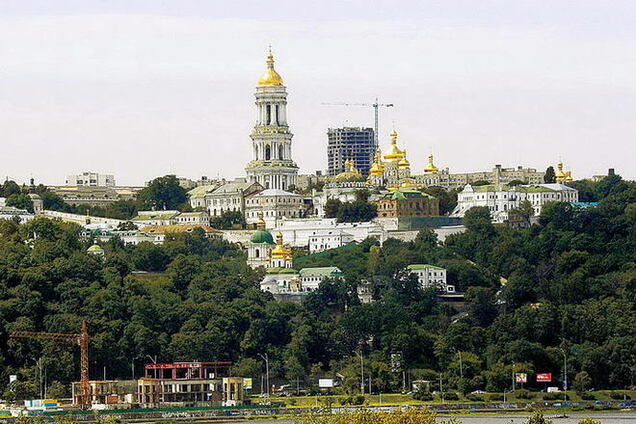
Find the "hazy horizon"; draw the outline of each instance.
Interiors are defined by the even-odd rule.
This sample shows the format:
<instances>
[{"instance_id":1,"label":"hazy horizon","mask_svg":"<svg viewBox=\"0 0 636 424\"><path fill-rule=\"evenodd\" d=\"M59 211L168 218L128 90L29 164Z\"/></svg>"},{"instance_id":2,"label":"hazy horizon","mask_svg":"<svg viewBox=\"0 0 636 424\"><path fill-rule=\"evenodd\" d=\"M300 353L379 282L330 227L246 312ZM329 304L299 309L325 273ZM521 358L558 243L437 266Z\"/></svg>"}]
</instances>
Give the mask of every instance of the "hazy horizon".
<instances>
[{"instance_id":1,"label":"hazy horizon","mask_svg":"<svg viewBox=\"0 0 636 424\"><path fill-rule=\"evenodd\" d=\"M327 102L373 103L375 97L396 107L381 110L380 144L385 149L393 126L399 132L399 146L407 149L413 173L421 173L432 150L438 167L457 172L488 170L496 164L544 169L562 159L576 179L606 173L610 167L627 179L635 179L636 91L636 8L631 2L569 1L357 1L323 2L321 6L288 1L274 3L194 1L36 1L0 0L0 138L3 148L1 174L25 183L32 177L45 184L63 184L66 176L88 170L114 174L118 185L136 185L168 173L195 179L201 176L233 178L244 175L243 167L251 158L250 132L255 118L253 95L257 78L264 69L267 44L272 44L278 70L289 92L288 116L293 138L293 157L305 174L326 168L326 129L341 126L373 126L372 107L323 106Z\"/></svg>"}]
</instances>

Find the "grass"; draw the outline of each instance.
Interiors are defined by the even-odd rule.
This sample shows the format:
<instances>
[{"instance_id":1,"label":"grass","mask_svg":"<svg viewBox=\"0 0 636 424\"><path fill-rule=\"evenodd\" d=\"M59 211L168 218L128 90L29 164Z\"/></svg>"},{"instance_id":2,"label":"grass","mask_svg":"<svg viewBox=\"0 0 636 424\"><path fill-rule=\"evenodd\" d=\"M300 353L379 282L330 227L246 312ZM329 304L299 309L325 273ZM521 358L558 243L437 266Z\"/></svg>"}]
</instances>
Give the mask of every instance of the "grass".
<instances>
[{"instance_id":1,"label":"grass","mask_svg":"<svg viewBox=\"0 0 636 424\"><path fill-rule=\"evenodd\" d=\"M350 396L344 395L331 395L327 396L308 396L274 397L268 398L253 397L251 402L258 403L279 403L291 408L321 407L330 406L342 406L346 404L344 401ZM392 405L411 405L434 404L442 404L441 400L438 395L434 395L432 401L419 401L414 399L411 395L401 394L384 394L380 395L365 395L365 405L369 406ZM498 402L502 402L503 393L484 393L476 396L482 397L483 401L476 400L471 400L464 396L460 395L459 400L453 401L445 401L446 404ZM514 394L506 393L506 402L548 402L543 400L544 392L531 392L528 399L516 397ZM589 392L594 396L596 400L604 401L613 400L610 395L613 392L618 392L626 394L634 400L636 397L636 391L624 390L616 390L618 391L603 391ZM583 401L580 396L573 391L567 391L569 401L578 402ZM562 399L563 391L555 394L560 398L551 402L558 402Z\"/></svg>"}]
</instances>

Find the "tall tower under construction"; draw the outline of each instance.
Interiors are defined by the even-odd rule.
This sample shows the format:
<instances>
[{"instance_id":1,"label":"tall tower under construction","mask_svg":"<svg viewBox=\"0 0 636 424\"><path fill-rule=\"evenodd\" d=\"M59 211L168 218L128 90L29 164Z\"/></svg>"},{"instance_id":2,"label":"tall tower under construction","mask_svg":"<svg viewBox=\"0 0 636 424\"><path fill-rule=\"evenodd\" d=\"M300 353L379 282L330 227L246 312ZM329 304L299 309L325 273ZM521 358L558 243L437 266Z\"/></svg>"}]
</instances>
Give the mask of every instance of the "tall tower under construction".
<instances>
[{"instance_id":1,"label":"tall tower under construction","mask_svg":"<svg viewBox=\"0 0 636 424\"><path fill-rule=\"evenodd\" d=\"M374 138L374 130L371 128L349 127L343 127L341 128L330 128L328 131L328 146L327 150L328 162L328 175L333 176L345 171L345 162L351 159L361 174L366 177L372 164L376 148Z\"/></svg>"}]
</instances>

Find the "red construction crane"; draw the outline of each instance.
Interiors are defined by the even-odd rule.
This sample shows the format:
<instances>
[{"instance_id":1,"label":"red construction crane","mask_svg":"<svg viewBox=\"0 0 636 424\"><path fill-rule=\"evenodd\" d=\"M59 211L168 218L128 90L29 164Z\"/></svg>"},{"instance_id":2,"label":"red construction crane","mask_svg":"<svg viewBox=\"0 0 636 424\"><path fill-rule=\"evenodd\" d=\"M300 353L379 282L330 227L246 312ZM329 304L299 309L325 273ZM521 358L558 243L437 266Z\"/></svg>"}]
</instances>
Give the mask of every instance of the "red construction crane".
<instances>
[{"instance_id":1,"label":"red construction crane","mask_svg":"<svg viewBox=\"0 0 636 424\"><path fill-rule=\"evenodd\" d=\"M80 380L81 393L79 403L83 409L89 409L91 404L89 378L88 347L89 338L87 330L86 321L82 320L81 329L80 334L46 333L42 332L16 331L9 334L10 338L23 338L46 339L64 341L77 344L80 348L80 361L81 365Z\"/></svg>"},{"instance_id":2,"label":"red construction crane","mask_svg":"<svg viewBox=\"0 0 636 424\"><path fill-rule=\"evenodd\" d=\"M370 106L374 108L375 116L374 124L375 124L374 131L375 129L374 140L376 149L379 145L378 137L379 123L379 107L394 107L393 103L385 104L379 103L377 97L374 103L348 103L344 102L332 103L322 103L322 105L333 106Z\"/></svg>"}]
</instances>

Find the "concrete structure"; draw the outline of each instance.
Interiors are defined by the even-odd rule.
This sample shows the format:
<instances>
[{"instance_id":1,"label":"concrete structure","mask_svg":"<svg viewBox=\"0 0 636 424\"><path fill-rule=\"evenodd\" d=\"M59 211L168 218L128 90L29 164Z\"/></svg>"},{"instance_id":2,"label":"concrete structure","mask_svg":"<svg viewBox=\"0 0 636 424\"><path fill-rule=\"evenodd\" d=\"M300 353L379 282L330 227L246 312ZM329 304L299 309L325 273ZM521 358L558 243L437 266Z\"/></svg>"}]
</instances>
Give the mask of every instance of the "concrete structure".
<instances>
[{"instance_id":1,"label":"concrete structure","mask_svg":"<svg viewBox=\"0 0 636 424\"><path fill-rule=\"evenodd\" d=\"M64 212L48 210L43 210L42 215L48 218L55 219L59 219L63 221L77 224L85 228L97 225L100 225L112 229L125 222L124 220L109 218L98 217L87 215L76 214Z\"/></svg>"},{"instance_id":2,"label":"concrete structure","mask_svg":"<svg viewBox=\"0 0 636 424\"><path fill-rule=\"evenodd\" d=\"M223 387L223 406L241 406L244 402L244 381L243 377L223 377L222 381Z\"/></svg>"},{"instance_id":3,"label":"concrete structure","mask_svg":"<svg viewBox=\"0 0 636 424\"><path fill-rule=\"evenodd\" d=\"M1 197L0 198L0 219L13 220L17 220L21 223L26 222L35 218L35 214L23 209L19 209L11 206L6 206L6 199Z\"/></svg>"},{"instance_id":4,"label":"concrete structure","mask_svg":"<svg viewBox=\"0 0 636 424\"><path fill-rule=\"evenodd\" d=\"M308 219L282 220L277 228L282 234L287 243L294 247L309 248L310 237L325 231L343 231L351 235L354 241L360 242L369 237L374 237L382 243L386 240L387 234L382 225L374 221L350 223L337 223L335 218L310 218Z\"/></svg>"},{"instance_id":5,"label":"concrete structure","mask_svg":"<svg viewBox=\"0 0 636 424\"><path fill-rule=\"evenodd\" d=\"M198 229L203 230L206 237L209 238L222 238L222 232L209 226L193 224L194 225L166 225L146 226L141 228L140 232L153 238L153 243L162 245L168 236L184 233L190 233Z\"/></svg>"},{"instance_id":6,"label":"concrete structure","mask_svg":"<svg viewBox=\"0 0 636 424\"><path fill-rule=\"evenodd\" d=\"M354 241L353 235L341 229L331 230L317 231L309 237L309 253L316 253L335 248L341 247Z\"/></svg>"},{"instance_id":7,"label":"concrete structure","mask_svg":"<svg viewBox=\"0 0 636 424\"><path fill-rule=\"evenodd\" d=\"M304 268L298 271L292 269L272 268L268 269L260 285L261 290L271 293L275 299L280 301L284 300L302 303L306 295L318 289L321 283L328 278L344 278L342 271L336 267L315 267L313 268Z\"/></svg>"},{"instance_id":8,"label":"concrete structure","mask_svg":"<svg viewBox=\"0 0 636 424\"><path fill-rule=\"evenodd\" d=\"M137 394L138 402L143 407L153 407L167 403L186 405L207 404L213 404L220 405L223 401L223 378L229 376L231 363L227 362L178 362L169 364L145 364L144 378L138 379Z\"/></svg>"},{"instance_id":9,"label":"concrete structure","mask_svg":"<svg viewBox=\"0 0 636 424\"><path fill-rule=\"evenodd\" d=\"M133 217L131 221L132 222L139 227L146 226L176 225L177 221L176 219L180 212L176 210L161 210L159 211L138 211L137 216Z\"/></svg>"},{"instance_id":10,"label":"concrete structure","mask_svg":"<svg viewBox=\"0 0 636 424\"><path fill-rule=\"evenodd\" d=\"M458 203L450 217L463 217L467 210L476 206L484 206L489 208L493 221L502 223L508 221L510 210L519 207L522 202L529 201L532 205L535 217L540 215L543 206L550 202L578 202L578 191L572 188L559 183L551 184L521 185L512 187L503 185L499 186L494 185L476 186L467 185L458 195Z\"/></svg>"},{"instance_id":11,"label":"concrete structure","mask_svg":"<svg viewBox=\"0 0 636 424\"><path fill-rule=\"evenodd\" d=\"M210 225L210 214L206 211L197 211L195 212L183 212L176 216L176 225Z\"/></svg>"},{"instance_id":12,"label":"concrete structure","mask_svg":"<svg viewBox=\"0 0 636 424\"><path fill-rule=\"evenodd\" d=\"M496 165L491 171L484 171L460 173L451 173L447 168L439 171L433 163L433 155L429 156L429 164L423 174L413 176L417 184L429 187L435 186L447 189L456 189L478 181L485 181L491 184L507 184L513 181L520 181L526 184L539 184L543 183L544 172L538 171L533 168L525 168L521 166L514 168L505 168L500 165Z\"/></svg>"},{"instance_id":13,"label":"concrete structure","mask_svg":"<svg viewBox=\"0 0 636 424\"><path fill-rule=\"evenodd\" d=\"M101 405L112 405L112 407L120 407L124 404L133 404L136 400L136 396L137 380L90 380L89 384L91 401L91 405L95 408ZM72 392L73 404L81 404L81 390L79 382L73 382L71 386Z\"/></svg>"},{"instance_id":14,"label":"concrete structure","mask_svg":"<svg viewBox=\"0 0 636 424\"><path fill-rule=\"evenodd\" d=\"M424 264L412 264L407 267L408 271L416 276L422 288L426 289L429 288L434 288L442 292L449 293L455 293L455 287L452 285L447 285L446 269L432 265Z\"/></svg>"},{"instance_id":15,"label":"concrete structure","mask_svg":"<svg viewBox=\"0 0 636 424\"><path fill-rule=\"evenodd\" d=\"M249 182L257 182L266 189L289 190L290 187L295 186L298 172L298 167L292 159L291 148L293 134L289 130L286 111L287 103L287 93L281 77L274 69L274 59L270 50L267 59L267 68L258 81L255 95L257 108L256 123L251 134L253 153L253 159L245 167Z\"/></svg>"},{"instance_id":16,"label":"concrete structure","mask_svg":"<svg viewBox=\"0 0 636 424\"><path fill-rule=\"evenodd\" d=\"M90 171L86 171L79 174L67 176L65 183L67 186L88 187L116 187L114 175L110 174L102 174Z\"/></svg>"},{"instance_id":17,"label":"concrete structure","mask_svg":"<svg viewBox=\"0 0 636 424\"><path fill-rule=\"evenodd\" d=\"M346 171L345 162L349 160L354 162L363 177L368 176L376 148L374 138L374 130L371 128L349 127L341 128L330 128L327 133L328 139L327 149L328 171L328 176L333 176Z\"/></svg>"}]
</instances>

